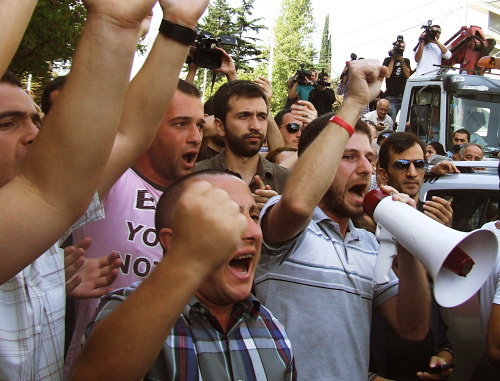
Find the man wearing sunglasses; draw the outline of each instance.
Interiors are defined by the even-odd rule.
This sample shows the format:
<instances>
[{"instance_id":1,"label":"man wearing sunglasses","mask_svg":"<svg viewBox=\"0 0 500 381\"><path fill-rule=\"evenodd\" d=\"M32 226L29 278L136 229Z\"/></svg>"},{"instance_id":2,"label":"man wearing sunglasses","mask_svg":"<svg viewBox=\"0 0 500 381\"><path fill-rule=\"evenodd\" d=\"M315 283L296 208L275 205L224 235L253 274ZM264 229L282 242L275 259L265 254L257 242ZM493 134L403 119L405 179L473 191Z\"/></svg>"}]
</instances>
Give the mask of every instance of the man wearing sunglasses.
<instances>
[{"instance_id":1,"label":"man wearing sunglasses","mask_svg":"<svg viewBox=\"0 0 500 381\"><path fill-rule=\"evenodd\" d=\"M285 109L278 112L275 116L275 121L282 135L285 145L295 147L293 148L298 148L299 140L302 132L303 122L295 118L294 114L292 113L292 109Z\"/></svg>"},{"instance_id":2,"label":"man wearing sunglasses","mask_svg":"<svg viewBox=\"0 0 500 381\"><path fill-rule=\"evenodd\" d=\"M406 193L418 203L418 208L430 217L442 223L446 226L451 226L452 216L452 210L449 202L441 198L434 196L432 201L420 202L418 196L422 185L425 172L425 144L416 136L409 133L398 132L393 134L385 140L379 151L379 177L382 182L393 187L401 193Z\"/></svg>"},{"instance_id":3,"label":"man wearing sunglasses","mask_svg":"<svg viewBox=\"0 0 500 381\"><path fill-rule=\"evenodd\" d=\"M392 379L405 379L414 378L417 373L424 377L423 373L433 364L439 363L454 364L455 356L450 349L451 345L446 336L446 330L436 304L432 309L430 330L421 342L410 342L402 338L391 329L375 311L373 319L371 349L374 367L370 369L383 376ZM396 132L386 139L379 152L379 162L378 179L382 184L391 186L401 193L405 193L415 200L418 209L428 216L449 227L452 221L452 210L449 202L439 197L433 196L432 201L420 202L419 195L425 172L425 164L424 155L425 145L416 135L402 132ZM448 377L453 371L449 369L444 369L438 377Z\"/></svg>"}]
</instances>

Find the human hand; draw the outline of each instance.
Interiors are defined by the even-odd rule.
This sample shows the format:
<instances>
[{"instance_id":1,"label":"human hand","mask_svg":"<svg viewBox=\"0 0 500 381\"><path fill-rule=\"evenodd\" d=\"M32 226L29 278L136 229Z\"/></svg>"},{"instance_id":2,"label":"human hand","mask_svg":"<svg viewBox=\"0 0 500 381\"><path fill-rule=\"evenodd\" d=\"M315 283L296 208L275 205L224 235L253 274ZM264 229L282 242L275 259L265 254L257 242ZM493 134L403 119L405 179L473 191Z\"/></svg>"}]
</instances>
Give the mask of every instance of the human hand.
<instances>
[{"instance_id":1,"label":"human hand","mask_svg":"<svg viewBox=\"0 0 500 381\"><path fill-rule=\"evenodd\" d=\"M256 79L255 78L254 82L261 87L264 92L265 93L268 105L269 105L272 97L272 92L271 83L267 78L263 77L260 77Z\"/></svg>"},{"instance_id":2,"label":"human hand","mask_svg":"<svg viewBox=\"0 0 500 381\"><path fill-rule=\"evenodd\" d=\"M364 107L379 94L382 82L385 78L387 71L387 67L383 66L380 66L379 61L374 59L366 59L362 60L351 61L349 65L350 69L350 76L348 92L349 94L348 100L356 102L360 106Z\"/></svg>"},{"instance_id":3,"label":"human hand","mask_svg":"<svg viewBox=\"0 0 500 381\"><path fill-rule=\"evenodd\" d=\"M174 235L172 242L172 248L169 253L179 252L182 257L182 261L188 265L197 265L197 269L208 274L227 260L236 248L247 226L247 220L241 212L238 204L232 200L224 190L215 188L207 182L199 180L189 183L178 200L172 212L172 228Z\"/></svg>"},{"instance_id":4,"label":"human hand","mask_svg":"<svg viewBox=\"0 0 500 381\"><path fill-rule=\"evenodd\" d=\"M90 246L92 242L91 238L87 237L78 242L76 246L70 246L64 249L65 272L66 284L66 293L69 298L98 298L112 290L109 286L113 283L117 276L122 262L117 252L113 252L108 255L97 258L85 258L84 253Z\"/></svg>"},{"instance_id":5,"label":"human hand","mask_svg":"<svg viewBox=\"0 0 500 381\"><path fill-rule=\"evenodd\" d=\"M160 0L159 2L163 12L163 18L170 21L195 30L199 19L205 10L210 0Z\"/></svg>"},{"instance_id":6,"label":"human hand","mask_svg":"<svg viewBox=\"0 0 500 381\"><path fill-rule=\"evenodd\" d=\"M292 103L291 110L292 108L292 113L296 119L302 121L306 125L313 121L313 120L317 118L317 111L312 103L308 101L304 100L300 100L293 104Z\"/></svg>"},{"instance_id":7,"label":"human hand","mask_svg":"<svg viewBox=\"0 0 500 381\"><path fill-rule=\"evenodd\" d=\"M416 201L413 199L408 195L407 194L398 192L396 189L390 186L386 185L380 185L380 189L384 192L387 193L392 196L392 200L402 202L407 204L415 208L417 207Z\"/></svg>"},{"instance_id":8,"label":"human hand","mask_svg":"<svg viewBox=\"0 0 500 381\"><path fill-rule=\"evenodd\" d=\"M137 0L119 1L119 2L112 0L83 0L83 3L87 11L87 19L93 18L103 20L119 28L126 29L136 29L141 30L141 25L143 21L150 13L157 0Z\"/></svg>"},{"instance_id":9,"label":"human hand","mask_svg":"<svg viewBox=\"0 0 500 381\"><path fill-rule=\"evenodd\" d=\"M444 160L431 167L430 172L431 174L442 175L446 173L461 173L453 162L446 160Z\"/></svg>"},{"instance_id":10,"label":"human hand","mask_svg":"<svg viewBox=\"0 0 500 381\"><path fill-rule=\"evenodd\" d=\"M437 196L433 196L432 199L425 202L423 207L424 211L424 214L448 227L451 227L452 221L453 211L451 207L451 203L443 198Z\"/></svg>"},{"instance_id":11,"label":"human hand","mask_svg":"<svg viewBox=\"0 0 500 381\"><path fill-rule=\"evenodd\" d=\"M447 378L453 373L453 369L454 365L446 363L445 359L437 356L432 356L429 363L429 368L433 368L437 366L446 367L442 371L438 373L420 372L416 374L419 379L426 380L442 380Z\"/></svg>"},{"instance_id":12,"label":"human hand","mask_svg":"<svg viewBox=\"0 0 500 381\"><path fill-rule=\"evenodd\" d=\"M213 69L213 71L219 72L227 76L228 81L232 81L237 79L237 74L235 66L234 61L225 50L221 48L216 46L215 49L218 49L222 54L222 60L221 67L216 69Z\"/></svg>"},{"instance_id":13,"label":"human hand","mask_svg":"<svg viewBox=\"0 0 500 381\"><path fill-rule=\"evenodd\" d=\"M279 194L276 191L272 190L269 185L265 185L262 179L258 175L254 175L254 181L258 187L253 194L256 203L260 212L269 199Z\"/></svg>"}]
</instances>

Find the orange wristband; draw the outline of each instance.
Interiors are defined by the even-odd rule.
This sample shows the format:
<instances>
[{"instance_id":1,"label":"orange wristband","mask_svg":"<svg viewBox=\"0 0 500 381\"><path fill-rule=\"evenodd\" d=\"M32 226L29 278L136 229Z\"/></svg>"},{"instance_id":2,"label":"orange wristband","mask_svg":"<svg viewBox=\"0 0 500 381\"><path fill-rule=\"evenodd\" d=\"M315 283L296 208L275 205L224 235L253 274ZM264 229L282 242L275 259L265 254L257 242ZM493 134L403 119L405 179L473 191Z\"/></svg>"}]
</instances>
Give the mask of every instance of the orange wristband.
<instances>
[{"instance_id":1,"label":"orange wristband","mask_svg":"<svg viewBox=\"0 0 500 381\"><path fill-rule=\"evenodd\" d=\"M341 118L337 116L333 116L330 120L331 123L335 123L342 127L343 128L348 132L350 137L352 136L354 132L354 128L344 120Z\"/></svg>"}]
</instances>

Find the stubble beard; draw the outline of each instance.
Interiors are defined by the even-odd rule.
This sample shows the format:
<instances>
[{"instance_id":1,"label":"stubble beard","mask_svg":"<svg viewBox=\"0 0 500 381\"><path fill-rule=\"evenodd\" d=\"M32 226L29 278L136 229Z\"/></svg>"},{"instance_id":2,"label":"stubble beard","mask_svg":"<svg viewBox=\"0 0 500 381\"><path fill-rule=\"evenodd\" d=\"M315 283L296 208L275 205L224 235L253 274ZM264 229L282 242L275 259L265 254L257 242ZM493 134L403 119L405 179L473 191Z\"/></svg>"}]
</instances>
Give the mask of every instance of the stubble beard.
<instances>
[{"instance_id":1,"label":"stubble beard","mask_svg":"<svg viewBox=\"0 0 500 381\"><path fill-rule=\"evenodd\" d=\"M236 136L226 129L226 140L228 148L230 148L232 152L238 156L247 157L252 157L256 155L260 150L264 142L265 136L260 133L256 132L249 133L245 134L240 137ZM246 137L254 135L259 135L260 139L259 143L257 144L250 143L246 141Z\"/></svg>"}]
</instances>

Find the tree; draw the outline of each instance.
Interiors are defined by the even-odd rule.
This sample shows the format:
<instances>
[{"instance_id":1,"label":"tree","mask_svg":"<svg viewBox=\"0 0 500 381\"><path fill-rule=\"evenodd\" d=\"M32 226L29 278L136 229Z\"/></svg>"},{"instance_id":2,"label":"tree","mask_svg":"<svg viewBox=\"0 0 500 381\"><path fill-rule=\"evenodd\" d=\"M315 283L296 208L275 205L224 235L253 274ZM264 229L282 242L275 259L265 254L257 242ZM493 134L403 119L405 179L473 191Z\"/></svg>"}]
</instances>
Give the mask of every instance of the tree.
<instances>
[{"instance_id":1,"label":"tree","mask_svg":"<svg viewBox=\"0 0 500 381\"><path fill-rule=\"evenodd\" d=\"M63 64L70 60L83 27L86 12L80 0L39 0L30 23L10 66L10 70L22 77L31 74L36 78L43 79L50 78L56 62Z\"/></svg>"},{"instance_id":2,"label":"tree","mask_svg":"<svg viewBox=\"0 0 500 381\"><path fill-rule=\"evenodd\" d=\"M259 39L255 37L262 28L266 26L259 24L260 18L251 18L254 0L241 0L241 7L232 8L228 5L227 0L215 0L209 5L207 14L199 25L198 29L209 33L216 37L223 35L230 35L236 37L236 46L226 45L220 45L234 60L237 71L254 71L250 64L251 61L260 62L262 53L257 46ZM208 78L208 88L211 88L214 72L210 71ZM217 75L216 82L223 82L224 78L221 74ZM200 85L201 79L200 71L196 85ZM214 85L214 91L221 85Z\"/></svg>"},{"instance_id":3,"label":"tree","mask_svg":"<svg viewBox=\"0 0 500 381\"><path fill-rule=\"evenodd\" d=\"M325 22L323 32L319 59L318 68L325 69L327 73L332 74L330 73L331 65L331 55L332 49L331 36L329 30L329 15L327 14L325 18Z\"/></svg>"},{"instance_id":4,"label":"tree","mask_svg":"<svg viewBox=\"0 0 500 381\"><path fill-rule=\"evenodd\" d=\"M283 108L288 93L287 82L288 78L293 75L300 68L300 64L304 63L306 69L313 66L314 49L312 43L312 36L314 29L311 0L282 0L280 15L277 19L274 31L274 38L276 42L274 47L273 74L272 86L274 94L271 106L272 111L275 112Z\"/></svg>"}]
</instances>

